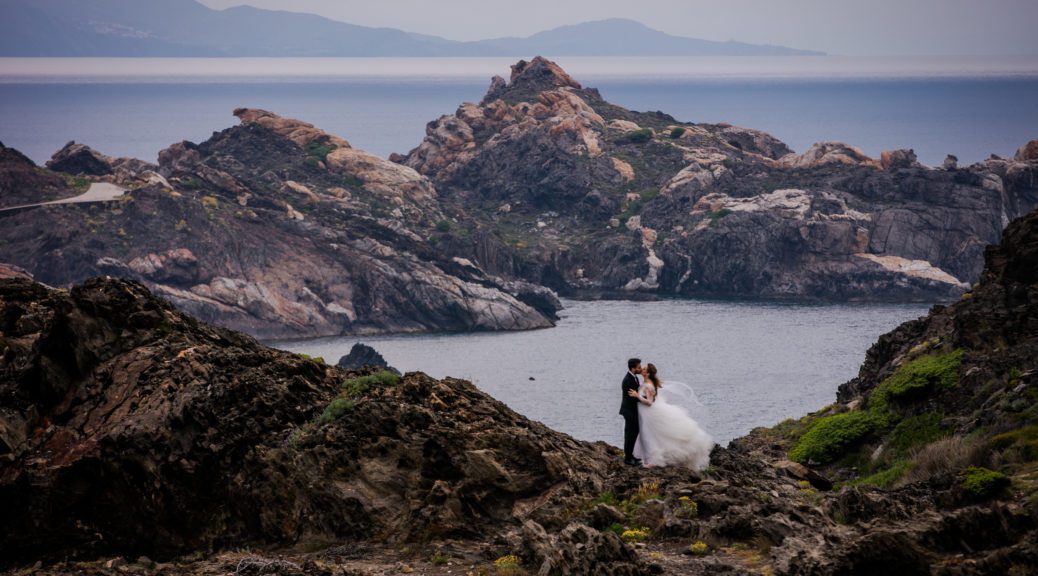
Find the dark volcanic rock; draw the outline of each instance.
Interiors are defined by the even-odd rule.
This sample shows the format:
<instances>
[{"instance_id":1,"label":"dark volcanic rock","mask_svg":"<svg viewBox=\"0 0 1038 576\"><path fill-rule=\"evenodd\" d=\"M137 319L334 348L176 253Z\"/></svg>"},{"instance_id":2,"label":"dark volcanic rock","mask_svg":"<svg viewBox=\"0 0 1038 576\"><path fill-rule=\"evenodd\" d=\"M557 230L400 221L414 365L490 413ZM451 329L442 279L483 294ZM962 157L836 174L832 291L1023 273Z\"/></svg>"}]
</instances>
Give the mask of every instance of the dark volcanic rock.
<instances>
[{"instance_id":1,"label":"dark volcanic rock","mask_svg":"<svg viewBox=\"0 0 1038 576\"><path fill-rule=\"evenodd\" d=\"M68 185L63 177L37 167L34 162L15 149L6 147L0 142L0 208L10 207L49 201L74 196L79 193Z\"/></svg>"},{"instance_id":2,"label":"dark volcanic rock","mask_svg":"<svg viewBox=\"0 0 1038 576\"><path fill-rule=\"evenodd\" d=\"M114 174L114 170L106 157L88 146L72 141L66 144L62 149L55 153L47 163L47 167L55 171L76 175L93 176L104 176Z\"/></svg>"},{"instance_id":3,"label":"dark volcanic rock","mask_svg":"<svg viewBox=\"0 0 1038 576\"><path fill-rule=\"evenodd\" d=\"M353 344L353 346L348 354L340 358L336 365L340 368L358 370L366 367L379 368L386 368L399 374L398 370L391 368L381 354L371 347L361 343Z\"/></svg>"},{"instance_id":4,"label":"dark volcanic rock","mask_svg":"<svg viewBox=\"0 0 1038 576\"><path fill-rule=\"evenodd\" d=\"M930 169L919 164L912 150L888 151L875 161L853 145L822 141L799 156L770 135L725 124L687 124L661 113L635 113L605 102L596 90L583 87L552 62L540 58L515 65L509 83L497 77L481 104L462 103L456 113L429 123L424 141L407 155L394 158L431 178L446 203L467 214L473 245L455 250L491 273L524 278L564 293L592 291L796 299L926 301L954 299L979 277L985 245L997 242L1006 223L1038 206L1038 162L1023 148L1014 162L995 158L965 169Z\"/></svg>"},{"instance_id":5,"label":"dark volcanic rock","mask_svg":"<svg viewBox=\"0 0 1038 576\"><path fill-rule=\"evenodd\" d=\"M420 373L407 375L397 384L357 392L342 417L316 421L352 373L288 353L265 348L247 336L207 326L177 312L133 281L93 280L62 293L25 280L1 280L0 285L0 502L0 539L5 563L80 555L88 558L107 553L163 559L193 550L258 543L290 543L304 537L350 541L385 538L395 541L490 535L530 520L558 531L560 507L584 494L596 494L614 461L605 444L585 444L526 419L461 380L436 381ZM632 555L623 545L610 541L610 554Z\"/></svg>"},{"instance_id":6,"label":"dark volcanic rock","mask_svg":"<svg viewBox=\"0 0 1038 576\"><path fill-rule=\"evenodd\" d=\"M132 189L118 203L57 206L6 215L0 245L0 260L26 268L44 283L62 287L102 274L138 280L186 311L204 320L269 338L335 335L344 333L530 329L551 326L554 310L546 311L543 299L528 304L514 295L534 292L519 281L503 285L479 271L457 276L449 253L441 248L454 236L435 227L446 219L430 181L412 170L352 148L347 142L310 125L260 110L239 109L242 125L218 133L202 144L180 143L160 152L160 166L104 157L80 145L68 146L60 158L98 157L113 168L113 179ZM15 188L31 187L33 180L20 177Z\"/></svg>"}]
</instances>

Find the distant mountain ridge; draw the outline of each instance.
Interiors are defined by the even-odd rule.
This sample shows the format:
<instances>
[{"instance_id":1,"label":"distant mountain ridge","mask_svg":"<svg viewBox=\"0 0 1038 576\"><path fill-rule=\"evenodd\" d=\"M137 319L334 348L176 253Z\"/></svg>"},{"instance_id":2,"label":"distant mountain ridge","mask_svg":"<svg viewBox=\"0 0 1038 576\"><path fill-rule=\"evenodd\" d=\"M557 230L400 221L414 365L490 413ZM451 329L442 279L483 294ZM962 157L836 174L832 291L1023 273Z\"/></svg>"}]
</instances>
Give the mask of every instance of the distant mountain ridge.
<instances>
[{"instance_id":1,"label":"distant mountain ridge","mask_svg":"<svg viewBox=\"0 0 1038 576\"><path fill-rule=\"evenodd\" d=\"M528 56L540 53L553 56L684 56L707 55L807 55L819 53L776 46L702 40L668 35L631 20L612 19L560 27L523 38L500 38L474 42L461 42L394 29L359 26L310 14L268 10L244 6L215 11L194 0L155 0L143 3L136 0L0 0L0 56L15 57L49 56L182 57L229 57Z\"/></svg>"}]
</instances>

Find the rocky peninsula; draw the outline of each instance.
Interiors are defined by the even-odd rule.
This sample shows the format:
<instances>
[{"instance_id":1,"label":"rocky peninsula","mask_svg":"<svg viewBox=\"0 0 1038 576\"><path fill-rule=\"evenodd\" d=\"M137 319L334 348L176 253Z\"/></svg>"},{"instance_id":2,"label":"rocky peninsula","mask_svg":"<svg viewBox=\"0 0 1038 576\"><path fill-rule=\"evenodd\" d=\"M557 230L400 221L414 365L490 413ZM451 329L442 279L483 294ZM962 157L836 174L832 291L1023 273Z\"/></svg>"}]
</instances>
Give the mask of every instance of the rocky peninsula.
<instances>
[{"instance_id":1,"label":"rocky peninsula","mask_svg":"<svg viewBox=\"0 0 1038 576\"><path fill-rule=\"evenodd\" d=\"M496 76L481 103L463 103L456 112L429 123L424 141L407 155L392 158L431 178L446 205L463 206L473 241L466 255L493 273L517 276L572 296L585 292L837 301L941 301L956 297L976 281L982 268L984 246L998 242L1005 224L1038 206L1038 142L1023 147L1014 159L993 158L973 166L959 167L953 158L937 169L920 166L911 150L889 151L874 159L849 144L822 141L799 155L770 134L725 124L684 123L662 112L634 112L605 101L596 89L586 88L551 61L537 58L515 64L509 81Z\"/></svg>"},{"instance_id":2,"label":"rocky peninsula","mask_svg":"<svg viewBox=\"0 0 1038 576\"><path fill-rule=\"evenodd\" d=\"M980 282L958 301L884 335L870 350L858 377L840 387L835 405L717 447L705 472L624 467L615 447L576 440L528 419L461 380L349 370L263 346L246 335L207 325L177 310L134 280L95 279L67 290L51 289L25 278L0 279L0 545L4 570L42 574L450 574L771 574L775 575L918 574L1029 574L1038 569L1038 435L1038 210L1010 224L1001 245L987 248Z\"/></svg>"},{"instance_id":3,"label":"rocky peninsula","mask_svg":"<svg viewBox=\"0 0 1038 576\"><path fill-rule=\"evenodd\" d=\"M202 319L267 338L302 337L351 333L528 329L552 326L559 303L551 291L517 280L494 277L443 248L450 225L431 182L414 171L353 148L346 141L307 124L259 110L236 110L242 124L218 133L202 144L178 143L161 152L158 166L131 159L108 157L82 144L69 143L42 169L12 149L0 149L0 198L6 207L44 200L77 194L69 188L96 182L112 182L130 190L116 201L0 211L0 261L22 267L47 285L66 286L100 275L141 281L157 294Z\"/></svg>"}]
</instances>

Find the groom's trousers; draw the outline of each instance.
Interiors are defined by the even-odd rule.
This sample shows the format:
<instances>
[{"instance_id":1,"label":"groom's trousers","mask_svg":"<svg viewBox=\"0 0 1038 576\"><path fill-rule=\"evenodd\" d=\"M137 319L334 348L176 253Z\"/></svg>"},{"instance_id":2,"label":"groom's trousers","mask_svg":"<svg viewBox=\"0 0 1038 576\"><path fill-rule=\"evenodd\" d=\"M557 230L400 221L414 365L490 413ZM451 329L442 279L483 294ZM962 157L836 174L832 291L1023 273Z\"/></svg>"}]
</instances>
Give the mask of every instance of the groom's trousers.
<instances>
[{"instance_id":1,"label":"groom's trousers","mask_svg":"<svg viewBox=\"0 0 1038 576\"><path fill-rule=\"evenodd\" d=\"M633 452L639 432L639 419L636 411L634 414L624 414L625 425L624 430L624 454L625 460L629 460L633 458Z\"/></svg>"}]
</instances>

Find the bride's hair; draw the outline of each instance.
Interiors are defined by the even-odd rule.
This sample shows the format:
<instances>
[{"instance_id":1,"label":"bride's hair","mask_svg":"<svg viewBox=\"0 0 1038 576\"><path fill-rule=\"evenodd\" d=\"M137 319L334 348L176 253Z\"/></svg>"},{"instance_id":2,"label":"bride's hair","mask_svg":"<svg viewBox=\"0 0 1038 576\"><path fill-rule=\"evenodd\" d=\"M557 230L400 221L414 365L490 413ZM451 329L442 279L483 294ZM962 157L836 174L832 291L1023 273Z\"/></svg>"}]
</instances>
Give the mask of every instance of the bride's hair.
<instances>
[{"instance_id":1,"label":"bride's hair","mask_svg":"<svg viewBox=\"0 0 1038 576\"><path fill-rule=\"evenodd\" d=\"M653 384L657 389L662 387L662 383L657 374L657 369L653 363L648 363L646 367L648 378Z\"/></svg>"}]
</instances>

